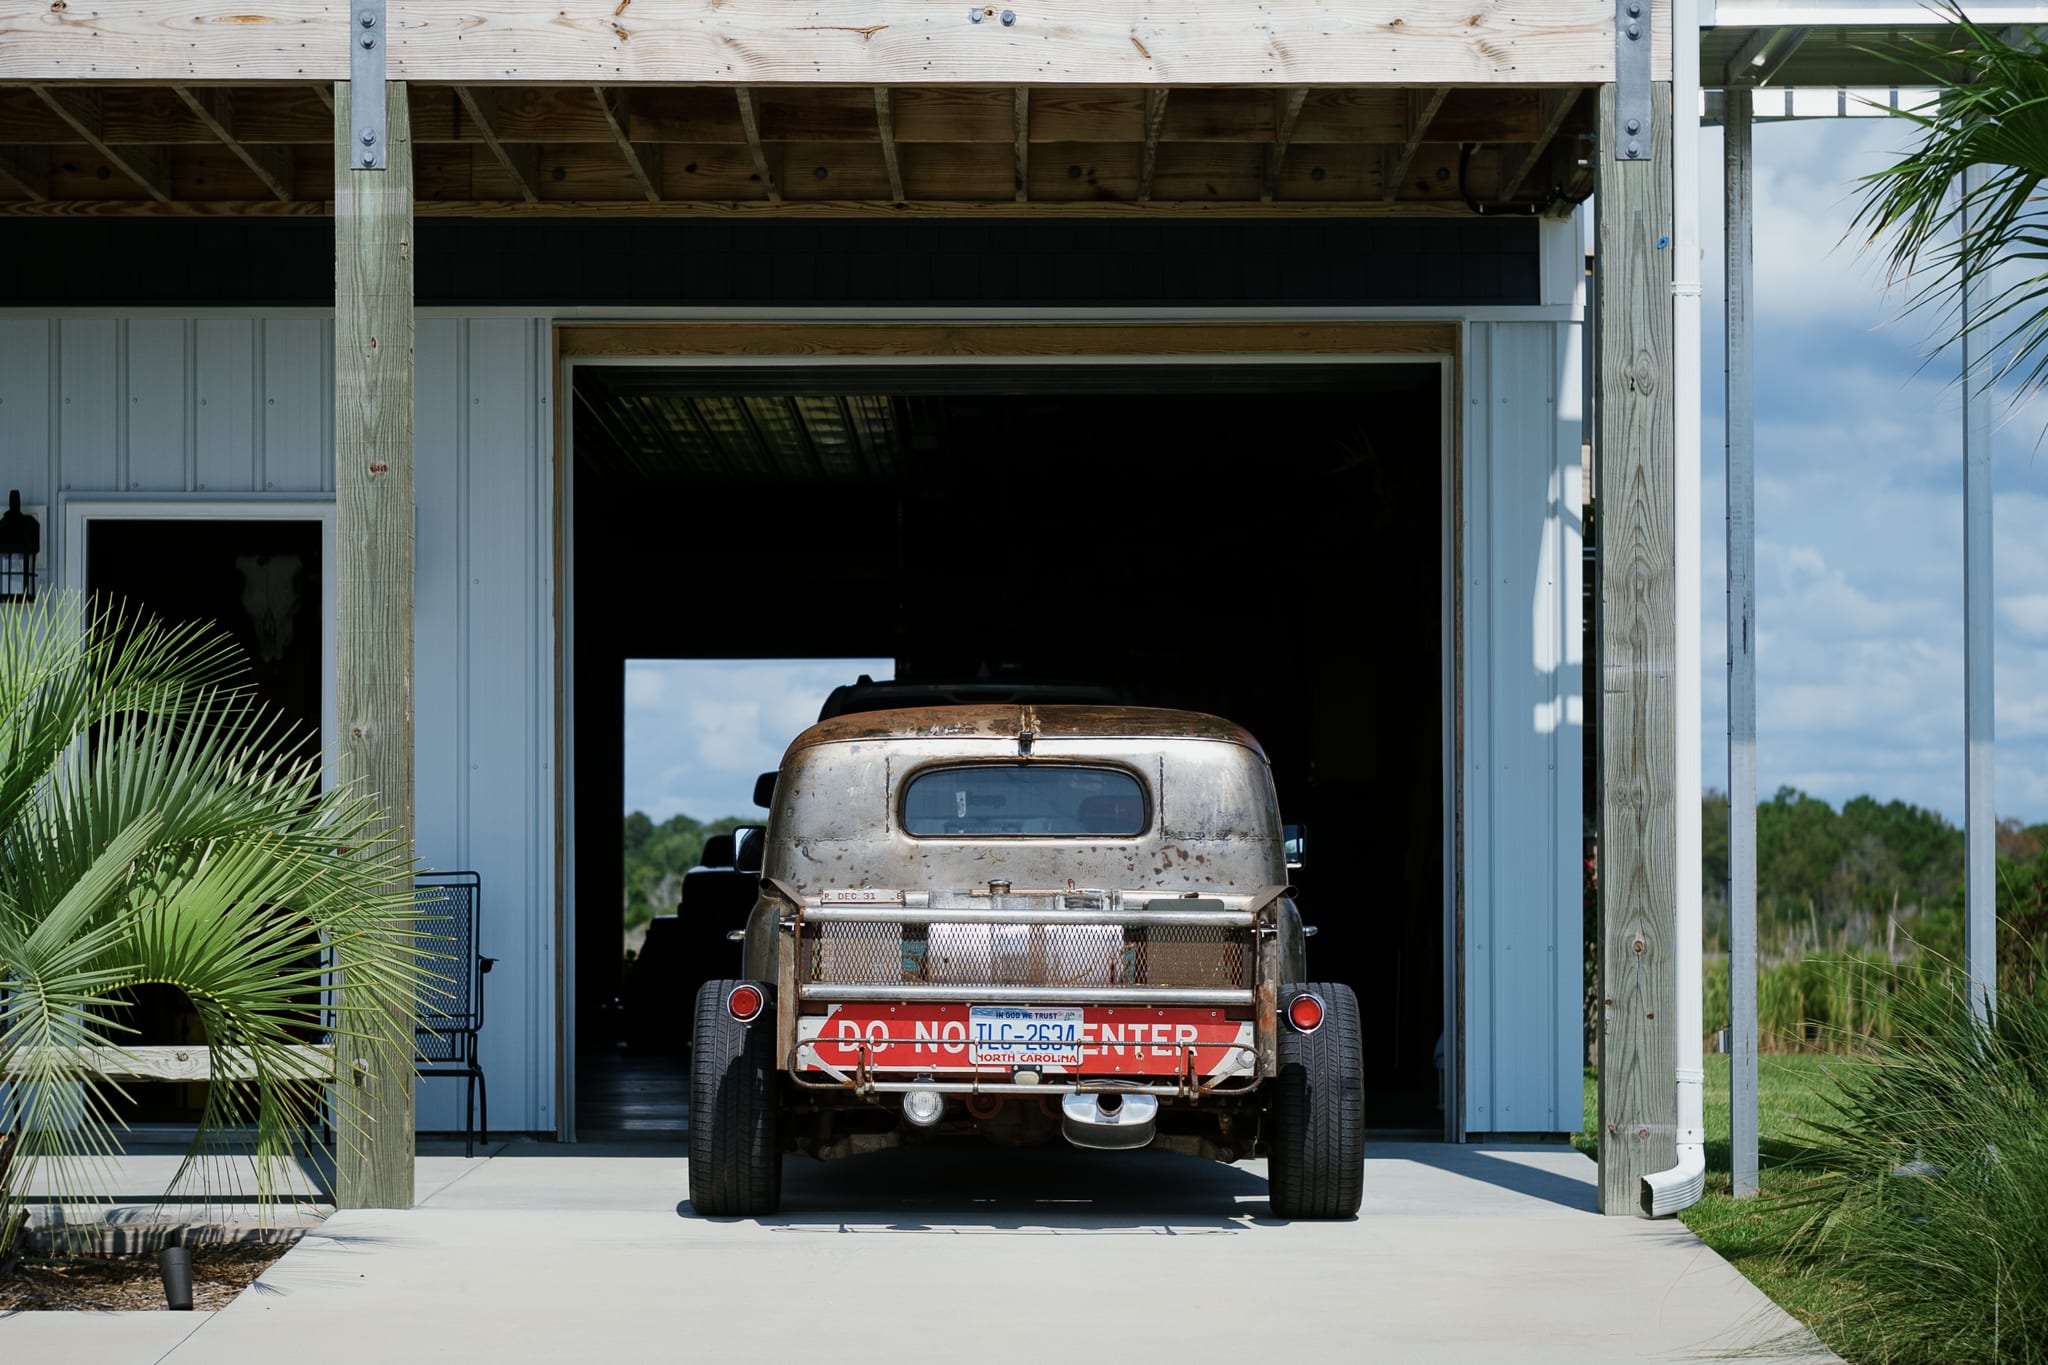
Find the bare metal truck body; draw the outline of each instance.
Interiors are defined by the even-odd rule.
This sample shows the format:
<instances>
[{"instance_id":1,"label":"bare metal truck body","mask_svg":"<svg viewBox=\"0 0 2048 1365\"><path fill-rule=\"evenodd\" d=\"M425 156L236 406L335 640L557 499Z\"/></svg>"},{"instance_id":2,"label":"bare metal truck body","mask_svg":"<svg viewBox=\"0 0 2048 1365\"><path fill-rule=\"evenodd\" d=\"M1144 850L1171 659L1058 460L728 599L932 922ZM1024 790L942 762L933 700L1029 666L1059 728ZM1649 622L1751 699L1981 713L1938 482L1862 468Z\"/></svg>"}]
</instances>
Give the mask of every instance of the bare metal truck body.
<instances>
[{"instance_id":1,"label":"bare metal truck body","mask_svg":"<svg viewBox=\"0 0 2048 1365\"><path fill-rule=\"evenodd\" d=\"M759 897L746 926L740 978L709 983L699 995L692 1079L691 1194L700 1213L761 1213L777 1206L784 1150L831 1158L912 1141L978 1137L1003 1146L1064 1139L1094 1149L1161 1146L1227 1160L1269 1155L1276 1213L1293 1217L1349 1217L1363 1188L1357 1009L1348 987L1307 982L1303 928L1289 894L1281 827L1266 756L1244 730L1210 716L1138 707L943 706L849 715L811 727L791 745L775 778Z\"/></svg>"}]
</instances>

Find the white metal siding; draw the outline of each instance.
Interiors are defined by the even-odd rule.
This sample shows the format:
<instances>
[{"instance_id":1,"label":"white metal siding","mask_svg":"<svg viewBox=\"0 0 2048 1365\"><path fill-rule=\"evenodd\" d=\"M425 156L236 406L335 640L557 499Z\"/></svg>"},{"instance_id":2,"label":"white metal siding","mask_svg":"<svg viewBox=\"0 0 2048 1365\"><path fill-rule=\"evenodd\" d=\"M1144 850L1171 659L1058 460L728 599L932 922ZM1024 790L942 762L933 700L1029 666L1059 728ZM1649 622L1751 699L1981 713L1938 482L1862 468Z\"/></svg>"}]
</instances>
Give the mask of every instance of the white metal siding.
<instances>
[{"instance_id":1,"label":"white metal siding","mask_svg":"<svg viewBox=\"0 0 2048 1365\"><path fill-rule=\"evenodd\" d=\"M1576 324L1545 321L1468 323L1463 379L1460 497L1463 677L1463 1131L1574 1131L1580 1126L1580 907L1579 362ZM422 318L417 335L417 829L421 858L432 867L475 867L484 877L484 950L502 960L489 982L484 1051L498 1129L552 1131L555 1051L552 562L549 331L541 318ZM46 564L59 565L65 495L319 495L332 489L332 347L330 322L316 314L208 315L201 317L0 317L0 490L19 486L27 503L48 505ZM421 1123L430 1128L453 1124L461 1087L438 1081L421 1087Z\"/></svg>"},{"instance_id":2,"label":"white metal siding","mask_svg":"<svg viewBox=\"0 0 2048 1365\"><path fill-rule=\"evenodd\" d=\"M491 1082L497 1128L553 1130L555 1016L552 763L552 483L546 373L551 347L546 324L531 319L423 320L416 338L416 543L417 811L421 857L438 866L476 868L482 875L488 920L481 951L500 960L487 982L483 1061ZM420 1089L421 1126L447 1128L459 1123L460 1084L442 1080Z\"/></svg>"},{"instance_id":3,"label":"white metal siding","mask_svg":"<svg viewBox=\"0 0 2048 1365\"><path fill-rule=\"evenodd\" d=\"M1580 409L1576 326L1553 322L1472 323L1465 358L1462 498L1466 746L1464 757L1464 1131L1471 1132L1565 1132L1580 1127L1582 1047L1579 1020L1582 943L1579 885L1582 719L1578 585Z\"/></svg>"},{"instance_id":4,"label":"white metal siding","mask_svg":"<svg viewBox=\"0 0 2048 1365\"><path fill-rule=\"evenodd\" d=\"M482 951L501 960L489 980L482 1052L497 1130L553 1130L554 986L552 543L547 324L537 319L423 319L417 327L416 839L427 867L476 869L484 880ZM332 322L314 313L238 316L210 313L202 317L0 317L0 492L19 487L26 503L46 506L44 564L61 577L63 505L69 498L330 497L333 484ZM461 1084L435 1080L420 1086L421 1127L448 1128L460 1123Z\"/></svg>"}]
</instances>

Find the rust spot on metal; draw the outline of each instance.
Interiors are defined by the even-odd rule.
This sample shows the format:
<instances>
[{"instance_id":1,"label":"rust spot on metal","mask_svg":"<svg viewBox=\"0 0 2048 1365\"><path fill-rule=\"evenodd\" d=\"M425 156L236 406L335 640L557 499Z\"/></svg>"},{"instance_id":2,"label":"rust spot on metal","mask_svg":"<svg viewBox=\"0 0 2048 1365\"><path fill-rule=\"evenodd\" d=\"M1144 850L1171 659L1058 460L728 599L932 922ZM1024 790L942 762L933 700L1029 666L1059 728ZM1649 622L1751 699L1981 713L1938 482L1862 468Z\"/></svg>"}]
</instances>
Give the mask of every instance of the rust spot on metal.
<instances>
[{"instance_id":1,"label":"rust spot on metal","mask_svg":"<svg viewBox=\"0 0 2048 1365\"><path fill-rule=\"evenodd\" d=\"M814 746L827 743L902 738L1014 739L1025 727L1026 707L1011 704L912 707L850 714L816 724L792 741L783 762ZM1214 716L1170 709L1076 705L1043 705L1029 708L1035 740L1059 737L1086 738L1219 740L1238 744L1264 757L1263 748L1251 734L1236 724Z\"/></svg>"},{"instance_id":2,"label":"rust spot on metal","mask_svg":"<svg viewBox=\"0 0 2048 1365\"><path fill-rule=\"evenodd\" d=\"M1130 41L1139 54L1148 61L1152 59L1152 55L1147 48L1134 33L1130 37Z\"/></svg>"}]
</instances>

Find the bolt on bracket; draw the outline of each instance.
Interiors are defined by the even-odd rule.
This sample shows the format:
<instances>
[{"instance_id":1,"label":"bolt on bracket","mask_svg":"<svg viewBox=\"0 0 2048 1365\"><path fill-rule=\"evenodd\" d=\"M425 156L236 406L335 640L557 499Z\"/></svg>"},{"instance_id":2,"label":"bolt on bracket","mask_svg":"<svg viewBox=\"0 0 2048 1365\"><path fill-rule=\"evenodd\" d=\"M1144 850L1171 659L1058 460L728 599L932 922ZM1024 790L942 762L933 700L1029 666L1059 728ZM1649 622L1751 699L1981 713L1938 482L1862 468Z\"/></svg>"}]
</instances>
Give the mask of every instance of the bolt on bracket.
<instances>
[{"instance_id":1,"label":"bolt on bracket","mask_svg":"<svg viewBox=\"0 0 2048 1365\"><path fill-rule=\"evenodd\" d=\"M383 170L387 168L386 75L387 29L385 0L354 0L348 32L350 48L350 111L355 133L350 143L352 170Z\"/></svg>"},{"instance_id":2,"label":"bolt on bracket","mask_svg":"<svg viewBox=\"0 0 2048 1365\"><path fill-rule=\"evenodd\" d=\"M1652 152L1651 102L1652 0L1616 0L1615 133L1614 158L1625 161L1650 161Z\"/></svg>"}]
</instances>

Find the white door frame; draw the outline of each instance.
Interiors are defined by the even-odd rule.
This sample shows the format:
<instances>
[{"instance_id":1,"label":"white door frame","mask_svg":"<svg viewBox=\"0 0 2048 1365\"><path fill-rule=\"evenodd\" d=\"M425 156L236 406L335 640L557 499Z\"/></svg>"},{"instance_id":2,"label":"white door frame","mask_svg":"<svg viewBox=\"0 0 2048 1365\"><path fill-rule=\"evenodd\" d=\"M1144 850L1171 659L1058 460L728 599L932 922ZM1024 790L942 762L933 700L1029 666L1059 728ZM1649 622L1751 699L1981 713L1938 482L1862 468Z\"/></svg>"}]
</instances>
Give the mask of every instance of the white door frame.
<instances>
[{"instance_id":1,"label":"white door frame","mask_svg":"<svg viewBox=\"0 0 2048 1365\"><path fill-rule=\"evenodd\" d=\"M338 758L337 641L337 584L334 572L336 521L332 498L201 497L172 493L150 496L107 496L65 493L58 500L64 529L62 586L85 590L91 525L100 521L308 521L320 524L322 567L320 576L321 696L319 726L324 787Z\"/></svg>"}]
</instances>

